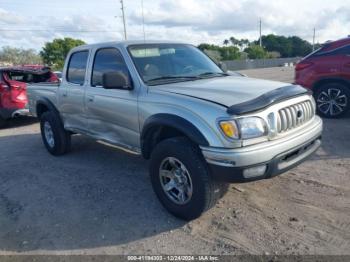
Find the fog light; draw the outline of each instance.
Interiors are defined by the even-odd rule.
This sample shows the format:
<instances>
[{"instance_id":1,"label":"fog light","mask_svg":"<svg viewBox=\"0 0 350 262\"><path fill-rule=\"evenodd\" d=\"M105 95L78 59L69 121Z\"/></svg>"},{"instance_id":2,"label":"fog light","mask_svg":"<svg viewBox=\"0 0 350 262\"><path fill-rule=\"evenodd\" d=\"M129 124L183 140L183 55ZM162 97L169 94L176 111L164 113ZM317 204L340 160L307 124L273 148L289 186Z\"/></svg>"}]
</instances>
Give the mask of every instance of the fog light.
<instances>
[{"instance_id":1,"label":"fog light","mask_svg":"<svg viewBox=\"0 0 350 262\"><path fill-rule=\"evenodd\" d=\"M267 167L266 165L262 165L260 166L259 166L248 168L243 171L243 175L245 178L249 178L261 176L265 174Z\"/></svg>"}]
</instances>

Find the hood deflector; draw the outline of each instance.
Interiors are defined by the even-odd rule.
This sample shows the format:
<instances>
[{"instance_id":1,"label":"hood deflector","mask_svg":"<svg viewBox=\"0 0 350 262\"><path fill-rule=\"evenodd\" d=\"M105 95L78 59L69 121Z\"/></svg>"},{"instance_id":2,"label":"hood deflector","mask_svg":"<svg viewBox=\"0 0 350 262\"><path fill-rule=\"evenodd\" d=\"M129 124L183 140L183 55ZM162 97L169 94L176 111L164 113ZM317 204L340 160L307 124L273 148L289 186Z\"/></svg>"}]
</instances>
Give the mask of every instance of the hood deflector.
<instances>
[{"instance_id":1,"label":"hood deflector","mask_svg":"<svg viewBox=\"0 0 350 262\"><path fill-rule=\"evenodd\" d=\"M288 86L285 86L268 92L252 100L237 104L230 106L227 110L227 114L238 115L248 113L255 111L261 110L271 105L288 99L294 97L309 93L312 93L311 90L306 89L298 85L292 85Z\"/></svg>"}]
</instances>

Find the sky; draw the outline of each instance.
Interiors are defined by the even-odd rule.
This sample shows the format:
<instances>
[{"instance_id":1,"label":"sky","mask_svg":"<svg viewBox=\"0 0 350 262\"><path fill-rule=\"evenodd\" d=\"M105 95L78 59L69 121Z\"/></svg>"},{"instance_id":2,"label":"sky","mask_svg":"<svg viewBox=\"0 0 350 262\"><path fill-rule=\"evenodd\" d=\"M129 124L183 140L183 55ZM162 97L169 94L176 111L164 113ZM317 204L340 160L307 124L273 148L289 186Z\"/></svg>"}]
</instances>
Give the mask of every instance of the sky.
<instances>
[{"instance_id":1,"label":"sky","mask_svg":"<svg viewBox=\"0 0 350 262\"><path fill-rule=\"evenodd\" d=\"M159 40L174 40L193 44L208 43L221 45L224 39L231 37L255 40L259 38L259 19L262 19L262 34L272 33L286 36L295 35L312 42L313 28L316 27L316 42L322 43L328 40L335 40L350 35L350 0L334 0L330 1L310 0L149 0L143 0L143 7L145 35L146 39ZM5 45L24 48L33 48L39 51L45 43L55 38L69 37L78 38L90 43L119 40L124 40L120 0L61 0L57 1L47 0L0 0L0 47ZM127 33L128 39L143 39L142 0L124 0Z\"/></svg>"}]
</instances>

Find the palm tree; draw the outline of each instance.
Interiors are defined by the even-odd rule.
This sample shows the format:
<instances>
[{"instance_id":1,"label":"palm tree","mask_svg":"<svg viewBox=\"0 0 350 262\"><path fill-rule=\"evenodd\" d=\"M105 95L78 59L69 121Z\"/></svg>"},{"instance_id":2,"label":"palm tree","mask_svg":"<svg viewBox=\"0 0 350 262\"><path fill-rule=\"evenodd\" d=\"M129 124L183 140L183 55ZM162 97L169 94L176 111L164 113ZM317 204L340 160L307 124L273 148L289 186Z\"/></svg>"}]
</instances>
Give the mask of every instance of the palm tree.
<instances>
[{"instance_id":1,"label":"palm tree","mask_svg":"<svg viewBox=\"0 0 350 262\"><path fill-rule=\"evenodd\" d=\"M238 42L238 40L236 38L232 37L230 37L230 42L231 42L233 46L237 46Z\"/></svg>"},{"instance_id":2,"label":"palm tree","mask_svg":"<svg viewBox=\"0 0 350 262\"><path fill-rule=\"evenodd\" d=\"M229 40L225 39L223 42L223 43L226 47L229 43Z\"/></svg>"}]
</instances>

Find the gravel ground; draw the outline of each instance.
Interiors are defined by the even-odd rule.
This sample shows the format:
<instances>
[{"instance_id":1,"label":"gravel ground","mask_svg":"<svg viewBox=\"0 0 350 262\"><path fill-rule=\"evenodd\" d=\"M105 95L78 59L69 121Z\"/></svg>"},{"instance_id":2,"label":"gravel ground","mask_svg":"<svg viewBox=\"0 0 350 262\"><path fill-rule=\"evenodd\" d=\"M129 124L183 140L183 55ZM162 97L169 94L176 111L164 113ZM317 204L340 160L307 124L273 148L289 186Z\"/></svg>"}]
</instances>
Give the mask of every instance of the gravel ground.
<instances>
[{"instance_id":1,"label":"gravel ground","mask_svg":"<svg viewBox=\"0 0 350 262\"><path fill-rule=\"evenodd\" d=\"M350 254L350 122L348 117L336 120L325 120L324 142L321 149L309 160L291 171L272 179L243 184L231 185L227 194L214 208L195 221L186 223L171 216L162 208L152 190L147 171L147 161L137 156L128 155L113 148L105 146L82 136L74 136L72 152L62 157L54 157L48 154L42 145L38 124L34 119L27 118L11 121L8 127L0 131L0 254L24 253L29 254L248 254ZM284 68L244 71L254 77L267 77L271 79L292 78L290 69L288 75Z\"/></svg>"},{"instance_id":2,"label":"gravel ground","mask_svg":"<svg viewBox=\"0 0 350 262\"><path fill-rule=\"evenodd\" d=\"M263 79L279 81L290 83L294 82L294 67L276 67L272 68L264 68L256 69L244 70L238 71L245 74L249 76L250 77Z\"/></svg>"}]
</instances>

